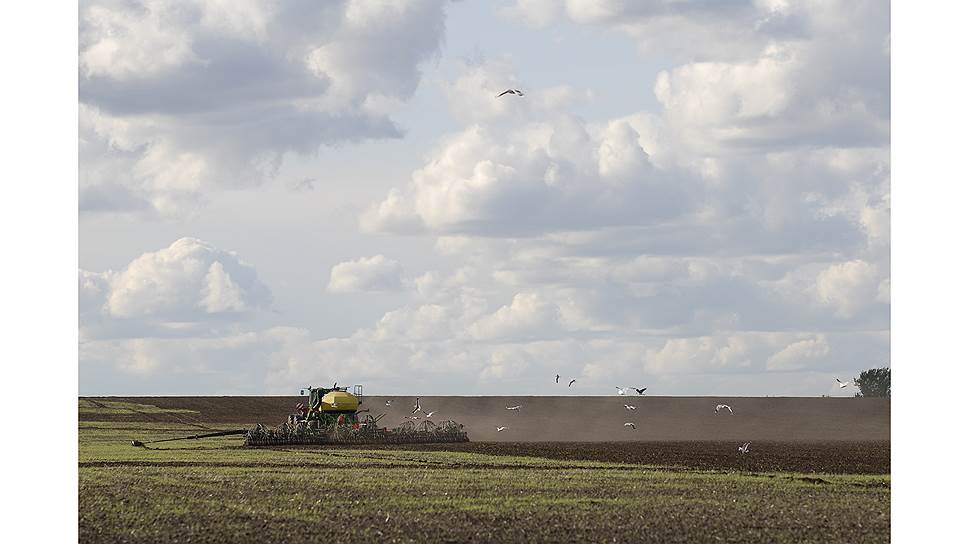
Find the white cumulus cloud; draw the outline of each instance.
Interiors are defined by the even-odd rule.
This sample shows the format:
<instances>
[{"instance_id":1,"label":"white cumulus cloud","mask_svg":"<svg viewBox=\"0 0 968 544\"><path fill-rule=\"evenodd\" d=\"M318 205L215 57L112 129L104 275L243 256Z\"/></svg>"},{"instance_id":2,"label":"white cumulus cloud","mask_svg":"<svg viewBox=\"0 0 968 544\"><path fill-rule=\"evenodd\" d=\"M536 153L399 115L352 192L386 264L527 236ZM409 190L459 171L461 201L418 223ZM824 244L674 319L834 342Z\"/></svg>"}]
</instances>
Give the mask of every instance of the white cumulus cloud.
<instances>
[{"instance_id":1,"label":"white cumulus cloud","mask_svg":"<svg viewBox=\"0 0 968 544\"><path fill-rule=\"evenodd\" d=\"M399 262L381 255L377 255L369 258L362 258L352 261L342 262L332 266L329 283L327 289L332 293L395 291L402 288L403 269Z\"/></svg>"},{"instance_id":2,"label":"white cumulus cloud","mask_svg":"<svg viewBox=\"0 0 968 544\"><path fill-rule=\"evenodd\" d=\"M275 177L286 153L313 154L322 146L373 138L397 138L403 134L391 117L413 94L421 78L421 64L437 55L444 31L444 4L443 0L378 3L349 0L316 3L137 0L87 0L79 8L80 198L81 211L176 215L191 212L208 189L250 186Z\"/></svg>"}]
</instances>

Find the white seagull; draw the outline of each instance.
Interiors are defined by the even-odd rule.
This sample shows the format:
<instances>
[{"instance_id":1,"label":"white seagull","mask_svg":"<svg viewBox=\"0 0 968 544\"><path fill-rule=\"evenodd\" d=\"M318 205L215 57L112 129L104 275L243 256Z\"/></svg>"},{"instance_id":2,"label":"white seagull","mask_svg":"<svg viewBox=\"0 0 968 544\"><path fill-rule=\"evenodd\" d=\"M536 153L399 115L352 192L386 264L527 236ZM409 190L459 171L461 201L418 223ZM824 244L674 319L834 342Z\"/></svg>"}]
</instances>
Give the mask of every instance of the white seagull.
<instances>
[{"instance_id":1,"label":"white seagull","mask_svg":"<svg viewBox=\"0 0 968 544\"><path fill-rule=\"evenodd\" d=\"M635 428L636 430L636 426L634 423L630 422L626 422L625 424L624 422L624 426L629 427L634 430Z\"/></svg>"},{"instance_id":2,"label":"white seagull","mask_svg":"<svg viewBox=\"0 0 968 544\"><path fill-rule=\"evenodd\" d=\"M508 89L504 91L497 95L498 98L507 94L510 94L519 96L523 96L523 92L519 90L515 89Z\"/></svg>"},{"instance_id":3,"label":"white seagull","mask_svg":"<svg viewBox=\"0 0 968 544\"><path fill-rule=\"evenodd\" d=\"M715 410L716 414L722 410L728 410L732 416L733 412L730 406L724 404L720 404L716 406Z\"/></svg>"},{"instance_id":4,"label":"white seagull","mask_svg":"<svg viewBox=\"0 0 968 544\"><path fill-rule=\"evenodd\" d=\"M515 406L506 406L506 410L517 411L519 411L522 406L521 405L517 405Z\"/></svg>"},{"instance_id":5,"label":"white seagull","mask_svg":"<svg viewBox=\"0 0 968 544\"><path fill-rule=\"evenodd\" d=\"M625 395L626 393L627 388L623 388L621 387L615 386L618 395Z\"/></svg>"},{"instance_id":6,"label":"white seagull","mask_svg":"<svg viewBox=\"0 0 968 544\"><path fill-rule=\"evenodd\" d=\"M749 447L751 443L747 442L741 446L738 447L738 451L742 454L744 454L748 453Z\"/></svg>"},{"instance_id":7,"label":"white seagull","mask_svg":"<svg viewBox=\"0 0 968 544\"><path fill-rule=\"evenodd\" d=\"M507 429L509 427L505 426L501 426L496 428L497 430L497 432L501 432Z\"/></svg>"},{"instance_id":8,"label":"white seagull","mask_svg":"<svg viewBox=\"0 0 968 544\"><path fill-rule=\"evenodd\" d=\"M415 420L419 420L420 418L420 416L405 416L405 419Z\"/></svg>"},{"instance_id":9,"label":"white seagull","mask_svg":"<svg viewBox=\"0 0 968 544\"><path fill-rule=\"evenodd\" d=\"M856 384L854 381L848 382L841 382L838 377L834 379L838 382L840 389L844 388L848 386L856 386Z\"/></svg>"},{"instance_id":10,"label":"white seagull","mask_svg":"<svg viewBox=\"0 0 968 544\"><path fill-rule=\"evenodd\" d=\"M432 411L427 413L426 413L424 417L426 418L430 418L435 412L436 411Z\"/></svg>"},{"instance_id":11,"label":"white seagull","mask_svg":"<svg viewBox=\"0 0 968 544\"><path fill-rule=\"evenodd\" d=\"M636 410L637 408L636 406L632 405L624 404L625 409L632 411Z\"/></svg>"},{"instance_id":12,"label":"white seagull","mask_svg":"<svg viewBox=\"0 0 968 544\"><path fill-rule=\"evenodd\" d=\"M387 400L385 404L387 406L391 406L392 400Z\"/></svg>"}]
</instances>

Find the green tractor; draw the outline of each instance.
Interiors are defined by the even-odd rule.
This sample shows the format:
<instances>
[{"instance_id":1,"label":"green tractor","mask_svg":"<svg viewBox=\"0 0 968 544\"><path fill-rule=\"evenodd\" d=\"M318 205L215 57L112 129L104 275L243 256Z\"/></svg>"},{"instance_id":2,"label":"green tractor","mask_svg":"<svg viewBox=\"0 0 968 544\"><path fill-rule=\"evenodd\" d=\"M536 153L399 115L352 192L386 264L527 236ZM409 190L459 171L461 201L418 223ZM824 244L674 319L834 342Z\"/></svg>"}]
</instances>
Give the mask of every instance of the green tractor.
<instances>
[{"instance_id":1,"label":"green tractor","mask_svg":"<svg viewBox=\"0 0 968 544\"><path fill-rule=\"evenodd\" d=\"M359 409L363 402L363 385L353 385L351 394L348 387L339 388L335 382L332 388L318 387L310 387L300 390L300 395L309 395L308 404L301 403L297 404L297 413L290 415L289 422L294 424L301 422L318 422L317 424L322 426L341 425L350 425L356 428L360 423L358 419Z\"/></svg>"}]
</instances>

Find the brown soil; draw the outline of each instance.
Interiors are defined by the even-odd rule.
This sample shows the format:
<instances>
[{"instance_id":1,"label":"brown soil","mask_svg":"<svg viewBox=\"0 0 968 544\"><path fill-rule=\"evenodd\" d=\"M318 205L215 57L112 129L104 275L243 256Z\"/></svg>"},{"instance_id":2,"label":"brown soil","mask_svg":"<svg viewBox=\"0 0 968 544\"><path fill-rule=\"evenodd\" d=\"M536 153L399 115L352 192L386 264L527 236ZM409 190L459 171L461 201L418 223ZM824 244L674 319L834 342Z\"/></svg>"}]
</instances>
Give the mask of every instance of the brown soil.
<instances>
[{"instance_id":1,"label":"brown soil","mask_svg":"<svg viewBox=\"0 0 968 544\"><path fill-rule=\"evenodd\" d=\"M723 441L662 441L658 442L538 442L516 443L473 442L454 444L397 445L375 447L366 445L366 449L391 449L415 451L458 451L494 455L541 457L558 460L593 461L678 467L701 470L851 474L890 474L890 441L843 441L753 442L747 454L739 454L737 442Z\"/></svg>"},{"instance_id":2,"label":"brown soil","mask_svg":"<svg viewBox=\"0 0 968 544\"><path fill-rule=\"evenodd\" d=\"M857 398L661 397L618 395L605 397L421 397L423 410L435 411L434 420L452 419L464 425L472 441L503 442L596 442L689 441L700 440L723 441L890 441L890 400ZM210 424L276 424L282 422L301 398L297 397L110 397L106 399L153 405L162 408L194 409L198 414L81 414L81 421L135 421ZM390 427L399 425L412 410L414 397L382 397L365 397L363 407L374 415L387 414L380 422ZM715 404L729 404L735 413L714 413ZM508 411L506 406L522 405L521 411ZM634 422L638 428L633 430L624 426L624 422ZM625 410L624 404L636 405L636 411ZM497 426L508 426L504 432L497 432Z\"/></svg>"}]
</instances>

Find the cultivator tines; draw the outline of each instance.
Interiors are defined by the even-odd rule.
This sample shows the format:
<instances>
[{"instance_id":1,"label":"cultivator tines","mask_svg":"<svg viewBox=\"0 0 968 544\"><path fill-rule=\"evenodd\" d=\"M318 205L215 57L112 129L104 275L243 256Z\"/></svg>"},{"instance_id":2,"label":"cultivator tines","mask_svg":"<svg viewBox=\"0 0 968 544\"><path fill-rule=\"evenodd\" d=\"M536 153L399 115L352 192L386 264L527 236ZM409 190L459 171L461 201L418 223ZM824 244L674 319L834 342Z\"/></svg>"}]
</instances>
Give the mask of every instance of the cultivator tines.
<instances>
[{"instance_id":1,"label":"cultivator tines","mask_svg":"<svg viewBox=\"0 0 968 544\"><path fill-rule=\"evenodd\" d=\"M427 420L418 425L411 421L392 429L378 427L377 422L379 418L365 416L360 422L352 425L324 424L317 422L288 422L276 428L259 425L248 431L245 440L245 446L329 445L396 444L466 442L468 438L463 426L452 421L436 424Z\"/></svg>"}]
</instances>

